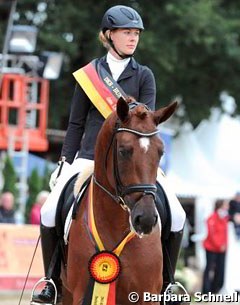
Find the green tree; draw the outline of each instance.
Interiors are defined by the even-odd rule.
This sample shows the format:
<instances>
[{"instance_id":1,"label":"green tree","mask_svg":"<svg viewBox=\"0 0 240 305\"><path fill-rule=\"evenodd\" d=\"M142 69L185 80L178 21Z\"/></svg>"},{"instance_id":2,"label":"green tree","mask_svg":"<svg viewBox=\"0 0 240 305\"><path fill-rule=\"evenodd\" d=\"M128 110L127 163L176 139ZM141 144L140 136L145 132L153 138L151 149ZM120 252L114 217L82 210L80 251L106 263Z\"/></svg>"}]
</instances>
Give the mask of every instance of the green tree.
<instances>
[{"instance_id":1,"label":"green tree","mask_svg":"<svg viewBox=\"0 0 240 305\"><path fill-rule=\"evenodd\" d=\"M235 97L238 104L240 103L240 90L238 82L240 75L240 44L239 39L240 17L240 2L231 0L166 0L156 1L134 0L122 0L121 4L129 5L137 9L143 18L146 31L143 32L139 46L135 56L141 63L149 66L153 69L157 83L157 105L163 105L176 96L181 96L186 109L186 116L196 126L201 119L208 117L210 107L218 105L220 91L225 90ZM95 0L84 1L74 0L65 1L47 0L36 1L32 0L23 0L18 2L19 23L37 25L39 29L38 44L38 51L45 50L61 51L65 54L64 63L60 79L51 83L51 91L49 117L49 127L65 129L67 125L67 121L71 99L75 83L72 72L93 58L102 55L105 51L100 45L97 38L97 34L103 14L107 8L120 2L102 0L96 4ZM57 108L58 116L55 115Z\"/></svg>"},{"instance_id":2,"label":"green tree","mask_svg":"<svg viewBox=\"0 0 240 305\"><path fill-rule=\"evenodd\" d=\"M49 183L51 174L51 171L47 165L46 165L42 179L42 188L43 190L50 191Z\"/></svg>"},{"instance_id":3,"label":"green tree","mask_svg":"<svg viewBox=\"0 0 240 305\"><path fill-rule=\"evenodd\" d=\"M238 1L231 5L227 1L211 0L168 0L152 4L143 12L146 22L146 27L151 30L146 32L145 40L141 50L141 56L150 58L150 64L156 75L159 101L164 103L175 96L180 94L186 107L188 119L196 126L200 120L208 116L210 107L218 105L219 101L219 94L222 90L226 90L236 98L239 103L239 93L238 78L240 75L240 52L238 35L238 31L240 24L240 6ZM144 1L139 1L139 4L144 5Z\"/></svg>"},{"instance_id":4,"label":"green tree","mask_svg":"<svg viewBox=\"0 0 240 305\"><path fill-rule=\"evenodd\" d=\"M42 189L42 185L43 183L42 179L38 173L38 171L37 169L33 169L30 176L29 175L28 182L29 192L28 199L26 204L25 215L25 222L28 223L29 223L29 218L30 212L32 207L35 202L37 195Z\"/></svg>"},{"instance_id":5,"label":"green tree","mask_svg":"<svg viewBox=\"0 0 240 305\"><path fill-rule=\"evenodd\" d=\"M3 171L3 176L4 182L2 192L7 192L7 191L12 193L16 199L17 201L18 192L17 187L16 185L18 180L17 177L16 173L14 169L13 163L11 158L7 155L5 159L5 161Z\"/></svg>"}]
</instances>

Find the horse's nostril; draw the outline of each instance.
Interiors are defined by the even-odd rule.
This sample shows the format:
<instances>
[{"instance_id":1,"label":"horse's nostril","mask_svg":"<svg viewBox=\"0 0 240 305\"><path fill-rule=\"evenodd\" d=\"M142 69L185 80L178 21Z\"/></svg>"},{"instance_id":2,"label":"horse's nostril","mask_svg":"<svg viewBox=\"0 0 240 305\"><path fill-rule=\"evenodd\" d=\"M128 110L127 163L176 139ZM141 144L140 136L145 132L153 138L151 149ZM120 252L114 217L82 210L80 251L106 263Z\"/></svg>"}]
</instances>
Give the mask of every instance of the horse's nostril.
<instances>
[{"instance_id":1,"label":"horse's nostril","mask_svg":"<svg viewBox=\"0 0 240 305\"><path fill-rule=\"evenodd\" d=\"M154 227L156 225L158 220L158 216L156 214L155 218Z\"/></svg>"},{"instance_id":2,"label":"horse's nostril","mask_svg":"<svg viewBox=\"0 0 240 305\"><path fill-rule=\"evenodd\" d=\"M141 216L139 214L137 217L136 215L135 221L135 225L140 225L140 220Z\"/></svg>"}]
</instances>

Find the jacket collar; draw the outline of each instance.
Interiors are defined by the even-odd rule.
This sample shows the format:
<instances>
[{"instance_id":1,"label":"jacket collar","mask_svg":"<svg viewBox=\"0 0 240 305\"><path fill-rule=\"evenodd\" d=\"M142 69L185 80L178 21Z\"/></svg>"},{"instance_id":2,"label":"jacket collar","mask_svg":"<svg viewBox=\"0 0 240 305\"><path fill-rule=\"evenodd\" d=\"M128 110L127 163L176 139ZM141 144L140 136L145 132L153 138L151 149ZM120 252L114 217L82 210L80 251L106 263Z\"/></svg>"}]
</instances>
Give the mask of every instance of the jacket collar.
<instances>
[{"instance_id":1,"label":"jacket collar","mask_svg":"<svg viewBox=\"0 0 240 305\"><path fill-rule=\"evenodd\" d=\"M132 57L127 66L120 76L118 80L118 82L122 80L130 77L135 74L135 70L137 69L137 63L133 57ZM107 71L111 74L111 72L108 63L106 61L106 55L99 59L100 62Z\"/></svg>"}]
</instances>

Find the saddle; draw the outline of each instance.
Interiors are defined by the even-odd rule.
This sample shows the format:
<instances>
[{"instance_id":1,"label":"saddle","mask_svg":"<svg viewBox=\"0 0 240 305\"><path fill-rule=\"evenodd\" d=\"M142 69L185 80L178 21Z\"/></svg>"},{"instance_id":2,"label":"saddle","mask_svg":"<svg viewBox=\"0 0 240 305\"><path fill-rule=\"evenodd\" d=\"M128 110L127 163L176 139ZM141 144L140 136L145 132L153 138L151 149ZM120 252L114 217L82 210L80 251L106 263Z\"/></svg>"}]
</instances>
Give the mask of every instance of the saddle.
<instances>
[{"instance_id":1,"label":"saddle","mask_svg":"<svg viewBox=\"0 0 240 305\"><path fill-rule=\"evenodd\" d=\"M55 224L56 222L56 228L57 234L60 239L62 239L64 235L64 227L67 216L75 200L74 193L74 186L76 182L78 175L78 173L68 180L68 181L64 187L59 198L59 200L57 206Z\"/></svg>"},{"instance_id":2,"label":"saddle","mask_svg":"<svg viewBox=\"0 0 240 305\"><path fill-rule=\"evenodd\" d=\"M169 236L171 229L172 220L171 217L171 213L168 199L167 198L166 194L163 188L159 182L157 182L156 185L157 186L156 199L155 201L157 210L159 214L160 220L161 218L162 229L162 233L161 237L163 240L167 240Z\"/></svg>"}]
</instances>

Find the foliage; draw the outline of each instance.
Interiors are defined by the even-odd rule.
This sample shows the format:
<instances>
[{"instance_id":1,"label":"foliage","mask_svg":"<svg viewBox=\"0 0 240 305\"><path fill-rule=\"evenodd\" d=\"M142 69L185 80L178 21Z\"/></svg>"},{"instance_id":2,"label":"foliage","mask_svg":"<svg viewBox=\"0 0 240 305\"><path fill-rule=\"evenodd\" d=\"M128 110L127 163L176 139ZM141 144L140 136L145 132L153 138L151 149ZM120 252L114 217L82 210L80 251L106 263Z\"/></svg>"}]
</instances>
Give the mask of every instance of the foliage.
<instances>
[{"instance_id":1,"label":"foliage","mask_svg":"<svg viewBox=\"0 0 240 305\"><path fill-rule=\"evenodd\" d=\"M38 194L43 188L42 189L43 182L42 178L39 176L38 171L37 169L33 169L30 176L29 176L28 180L29 194L28 199L26 203L25 216L25 222L28 223L29 221L29 217L31 209L36 200L36 198Z\"/></svg>"},{"instance_id":2,"label":"foliage","mask_svg":"<svg viewBox=\"0 0 240 305\"><path fill-rule=\"evenodd\" d=\"M64 64L60 80L51 83L51 99L49 117L49 127L66 129L70 102L74 86L74 80L71 73L95 57L103 55L105 51L100 45L97 38L97 34L103 13L109 7L116 4L122 4L129 5L137 9L143 18L146 30L142 35L139 47L136 53L136 59L143 64L150 66L154 72L157 83L157 100L159 104L165 104L176 96L181 96L186 110L186 115L185 119L189 119L195 126L202 119L208 116L210 107L219 104L219 95L222 90L227 90L240 103L240 89L238 83L240 72L240 54L239 39L240 17L240 2L231 0L172 0L150 1L139 0L119 1L83 1L71 0L67 1L45 0L23 0L18 2L19 20L14 21L23 24L35 24L39 27L38 50L49 50L60 51L65 54ZM57 108L58 116L54 115Z\"/></svg>"},{"instance_id":3,"label":"foliage","mask_svg":"<svg viewBox=\"0 0 240 305\"><path fill-rule=\"evenodd\" d=\"M17 198L18 194L17 185L16 187L17 181L17 177L16 173L14 169L13 163L10 157L7 154L5 161L3 171L3 178L4 182L2 192L11 192L14 196L14 198Z\"/></svg>"},{"instance_id":4,"label":"foliage","mask_svg":"<svg viewBox=\"0 0 240 305\"><path fill-rule=\"evenodd\" d=\"M48 191L50 191L49 183L51 174L51 170L47 167L49 166L46 166L44 172L42 179L42 189Z\"/></svg>"}]
</instances>

